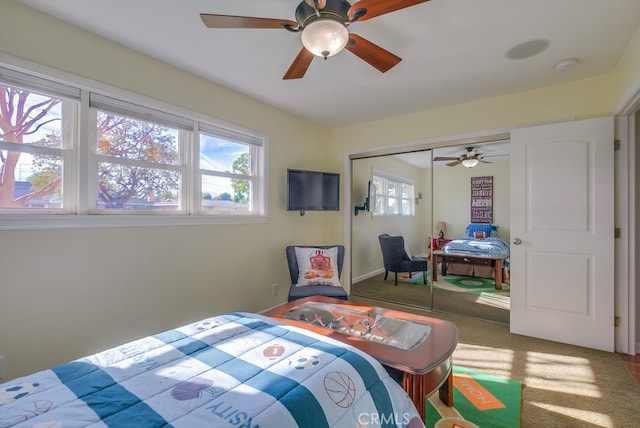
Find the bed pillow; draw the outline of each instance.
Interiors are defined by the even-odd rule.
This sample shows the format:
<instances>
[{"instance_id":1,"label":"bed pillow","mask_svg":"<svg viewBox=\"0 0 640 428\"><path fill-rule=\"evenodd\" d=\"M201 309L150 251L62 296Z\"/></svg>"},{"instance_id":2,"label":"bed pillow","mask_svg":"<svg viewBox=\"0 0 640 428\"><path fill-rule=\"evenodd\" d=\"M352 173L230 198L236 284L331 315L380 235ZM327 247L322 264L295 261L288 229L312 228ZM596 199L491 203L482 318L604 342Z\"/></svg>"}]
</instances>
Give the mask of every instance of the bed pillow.
<instances>
[{"instance_id":1,"label":"bed pillow","mask_svg":"<svg viewBox=\"0 0 640 428\"><path fill-rule=\"evenodd\" d=\"M296 286L326 285L333 286L340 286L338 271L338 247L325 248L295 247L296 258L298 263L299 276Z\"/></svg>"},{"instance_id":2,"label":"bed pillow","mask_svg":"<svg viewBox=\"0 0 640 428\"><path fill-rule=\"evenodd\" d=\"M498 228L498 226L490 224L470 223L467 227L467 237L474 237L474 233L480 231L485 232L485 237L489 237L496 236L496 232Z\"/></svg>"}]
</instances>

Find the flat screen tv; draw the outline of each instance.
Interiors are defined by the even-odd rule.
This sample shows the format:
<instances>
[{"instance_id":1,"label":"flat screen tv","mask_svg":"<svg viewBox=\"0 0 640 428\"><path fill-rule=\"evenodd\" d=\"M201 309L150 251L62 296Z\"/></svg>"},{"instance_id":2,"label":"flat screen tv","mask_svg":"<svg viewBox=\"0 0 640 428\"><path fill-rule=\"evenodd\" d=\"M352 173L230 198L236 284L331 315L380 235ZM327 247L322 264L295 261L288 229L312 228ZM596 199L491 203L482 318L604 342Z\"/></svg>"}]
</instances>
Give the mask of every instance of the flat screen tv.
<instances>
[{"instance_id":1,"label":"flat screen tv","mask_svg":"<svg viewBox=\"0 0 640 428\"><path fill-rule=\"evenodd\" d=\"M291 169L288 169L287 181L288 191L287 202L289 211L300 211L302 215L306 211L339 211L340 207L340 175L336 173Z\"/></svg>"},{"instance_id":2,"label":"flat screen tv","mask_svg":"<svg viewBox=\"0 0 640 428\"><path fill-rule=\"evenodd\" d=\"M367 191L367 195L364 202L363 206L356 206L354 210L355 215L357 216L359 211L363 211L374 212L376 211L376 186L369 180Z\"/></svg>"}]
</instances>

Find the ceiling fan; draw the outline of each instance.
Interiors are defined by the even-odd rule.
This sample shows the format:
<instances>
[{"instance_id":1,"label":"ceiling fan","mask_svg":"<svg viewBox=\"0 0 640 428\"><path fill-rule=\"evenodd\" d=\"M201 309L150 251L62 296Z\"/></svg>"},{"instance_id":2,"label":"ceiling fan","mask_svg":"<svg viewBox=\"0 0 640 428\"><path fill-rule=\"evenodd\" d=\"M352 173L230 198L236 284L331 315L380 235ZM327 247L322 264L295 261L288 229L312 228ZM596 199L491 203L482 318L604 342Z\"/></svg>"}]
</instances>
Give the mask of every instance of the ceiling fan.
<instances>
[{"instance_id":1,"label":"ceiling fan","mask_svg":"<svg viewBox=\"0 0 640 428\"><path fill-rule=\"evenodd\" d=\"M200 13L203 22L208 28L267 29L285 29L291 32L301 32L302 48L282 79L298 79L303 77L315 56L327 58L336 54L345 48L384 74L400 62L401 58L360 36L349 32L347 28L356 21L363 21L429 1L430 0L360 0L352 5L347 0L303 0L295 10L295 21L290 20Z\"/></svg>"},{"instance_id":2,"label":"ceiling fan","mask_svg":"<svg viewBox=\"0 0 640 428\"><path fill-rule=\"evenodd\" d=\"M461 164L466 167L470 168L476 166L479 162L488 163L493 163L488 161L483 160L484 156L478 152L476 148L472 147L466 147L466 152L458 157L436 157L432 160L437 161L453 161L445 164L452 167Z\"/></svg>"}]
</instances>

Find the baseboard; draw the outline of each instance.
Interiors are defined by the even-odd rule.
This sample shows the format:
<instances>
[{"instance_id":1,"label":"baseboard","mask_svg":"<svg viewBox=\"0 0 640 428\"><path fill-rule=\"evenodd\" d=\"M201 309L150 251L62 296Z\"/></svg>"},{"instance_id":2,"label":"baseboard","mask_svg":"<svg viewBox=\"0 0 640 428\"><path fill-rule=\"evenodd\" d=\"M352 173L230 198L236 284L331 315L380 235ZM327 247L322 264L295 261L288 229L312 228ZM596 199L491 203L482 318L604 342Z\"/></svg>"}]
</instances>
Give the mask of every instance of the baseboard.
<instances>
[{"instance_id":1,"label":"baseboard","mask_svg":"<svg viewBox=\"0 0 640 428\"><path fill-rule=\"evenodd\" d=\"M362 275L353 278L351 283L353 284L366 280L370 278L378 275L385 272L384 268L382 268L375 271Z\"/></svg>"}]
</instances>

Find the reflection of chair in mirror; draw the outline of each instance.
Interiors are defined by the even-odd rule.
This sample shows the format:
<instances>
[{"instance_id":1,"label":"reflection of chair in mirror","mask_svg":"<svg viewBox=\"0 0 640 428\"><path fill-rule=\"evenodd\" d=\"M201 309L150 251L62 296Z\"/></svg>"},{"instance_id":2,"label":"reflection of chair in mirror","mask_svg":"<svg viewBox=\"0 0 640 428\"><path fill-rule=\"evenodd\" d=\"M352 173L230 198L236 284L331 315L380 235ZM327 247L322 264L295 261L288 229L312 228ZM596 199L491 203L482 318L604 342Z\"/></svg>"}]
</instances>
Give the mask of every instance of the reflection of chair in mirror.
<instances>
[{"instance_id":1,"label":"reflection of chair in mirror","mask_svg":"<svg viewBox=\"0 0 640 428\"><path fill-rule=\"evenodd\" d=\"M332 245L328 246L286 246L286 255L290 273L291 283L288 296L288 302L295 300L316 295L330 297L347 300L348 296L346 292L339 283L339 279L343 268L345 249L343 245ZM311 259L317 256L327 259L330 268L335 270L330 278L319 276L315 278L309 278L310 275L306 275L307 271L313 268ZM297 253L304 256L299 259Z\"/></svg>"},{"instance_id":2,"label":"reflection of chair in mirror","mask_svg":"<svg viewBox=\"0 0 640 428\"><path fill-rule=\"evenodd\" d=\"M426 280L428 265L427 259L414 257L410 258L405 249L404 238L401 236L393 236L386 234L380 234L379 240L383 258L383 262L385 270L385 281L389 271L394 272L395 276L394 283L396 286L398 282L398 272L405 273L409 272L410 277L413 272L423 271L423 283L426 284Z\"/></svg>"}]
</instances>

